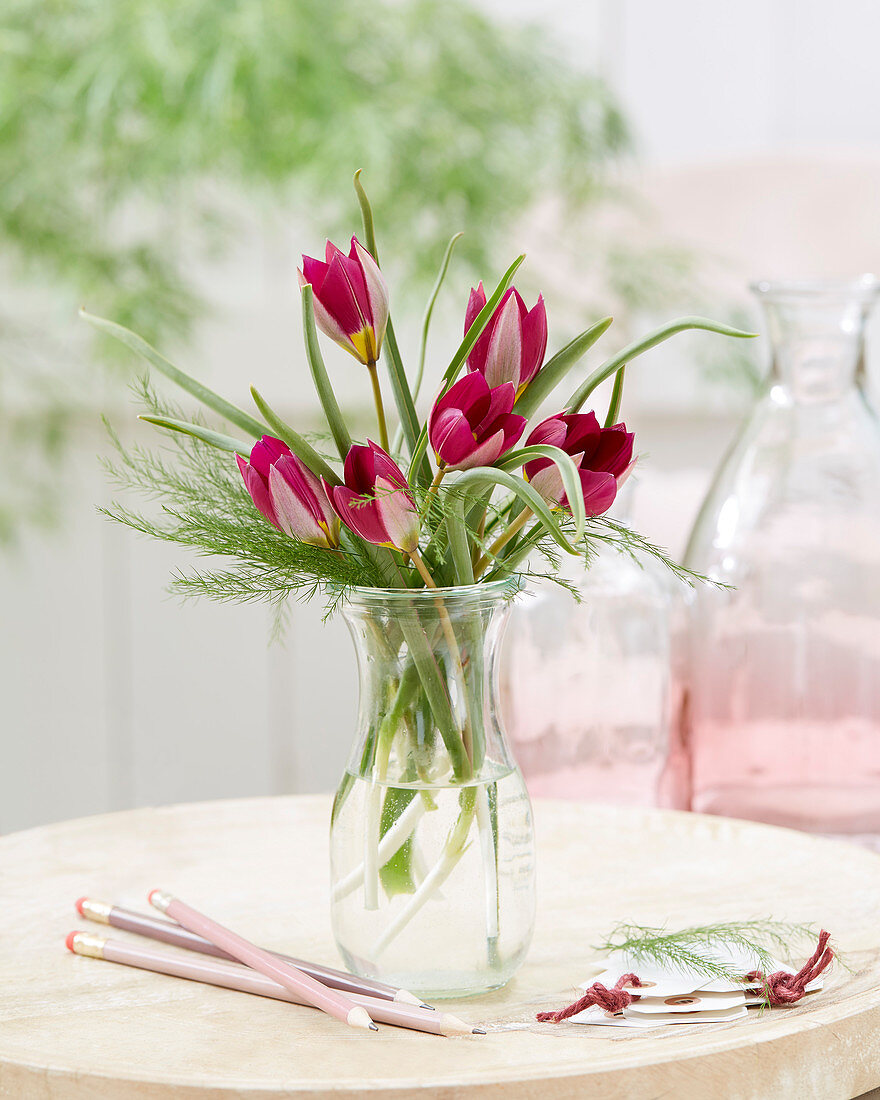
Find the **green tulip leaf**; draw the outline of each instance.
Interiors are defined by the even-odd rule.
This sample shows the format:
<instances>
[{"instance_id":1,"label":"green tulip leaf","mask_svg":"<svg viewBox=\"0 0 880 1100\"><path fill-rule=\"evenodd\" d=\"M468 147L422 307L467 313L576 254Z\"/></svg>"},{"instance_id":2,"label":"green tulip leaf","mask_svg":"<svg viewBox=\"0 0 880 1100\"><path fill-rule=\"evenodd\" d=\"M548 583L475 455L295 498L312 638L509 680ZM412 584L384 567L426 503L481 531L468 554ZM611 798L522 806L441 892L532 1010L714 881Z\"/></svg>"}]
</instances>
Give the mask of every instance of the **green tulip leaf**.
<instances>
[{"instance_id":1,"label":"green tulip leaf","mask_svg":"<svg viewBox=\"0 0 880 1100\"><path fill-rule=\"evenodd\" d=\"M321 477L333 485L341 484L341 479L315 449L298 433L281 419L268 404L259 392L252 385L251 393L257 407L269 427L312 472Z\"/></svg>"},{"instance_id":2,"label":"green tulip leaf","mask_svg":"<svg viewBox=\"0 0 880 1100\"><path fill-rule=\"evenodd\" d=\"M314 313L314 303L313 288L306 283L302 288L303 323L307 356L315 388L340 457L344 461L351 447L351 439L330 382L319 346Z\"/></svg>"},{"instance_id":3,"label":"green tulip leaf","mask_svg":"<svg viewBox=\"0 0 880 1100\"><path fill-rule=\"evenodd\" d=\"M203 404L250 435L258 438L265 433L265 426L243 410L239 409L174 365L140 337L123 326L80 310L80 316L94 327L118 339L156 369Z\"/></svg>"},{"instance_id":4,"label":"green tulip leaf","mask_svg":"<svg viewBox=\"0 0 880 1100\"><path fill-rule=\"evenodd\" d=\"M625 364L618 369L615 376L614 383L608 409L604 423L604 428L609 428L618 422L620 411L625 374L626 365Z\"/></svg>"},{"instance_id":5,"label":"green tulip leaf","mask_svg":"<svg viewBox=\"0 0 880 1100\"><path fill-rule=\"evenodd\" d=\"M241 442L231 437L199 425L166 417L149 415L140 415L138 419L164 429L188 435L221 450L241 455L245 458L249 457L252 445Z\"/></svg>"},{"instance_id":6,"label":"green tulip leaf","mask_svg":"<svg viewBox=\"0 0 880 1100\"><path fill-rule=\"evenodd\" d=\"M570 399L567 405L568 412L578 412L588 398L599 385L635 357L656 346L670 337L686 330L703 330L737 338L754 338L758 334L747 332L700 317L684 317L659 328L645 337L629 345L616 355L597 368L575 392Z\"/></svg>"},{"instance_id":7,"label":"green tulip leaf","mask_svg":"<svg viewBox=\"0 0 880 1100\"><path fill-rule=\"evenodd\" d=\"M548 458L555 464L560 473L566 495L575 524L575 537L577 542L584 536L586 519L582 485L577 466L570 455L560 448L547 444L535 444L510 452L497 462L498 467L505 470L516 469L537 458Z\"/></svg>"}]
</instances>

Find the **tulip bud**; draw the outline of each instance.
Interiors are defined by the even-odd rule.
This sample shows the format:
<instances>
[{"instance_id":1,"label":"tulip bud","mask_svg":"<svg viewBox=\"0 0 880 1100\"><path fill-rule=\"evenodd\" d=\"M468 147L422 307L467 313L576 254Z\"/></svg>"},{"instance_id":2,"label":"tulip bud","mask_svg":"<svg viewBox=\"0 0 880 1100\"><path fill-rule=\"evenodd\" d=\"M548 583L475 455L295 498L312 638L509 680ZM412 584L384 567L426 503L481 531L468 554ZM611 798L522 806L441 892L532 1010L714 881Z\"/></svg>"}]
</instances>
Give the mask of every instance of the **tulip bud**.
<instances>
[{"instance_id":1,"label":"tulip bud","mask_svg":"<svg viewBox=\"0 0 880 1100\"><path fill-rule=\"evenodd\" d=\"M429 438L438 460L453 469L465 469L492 464L520 439L527 419L511 412L515 399L514 384L506 383L491 389L481 373L472 373L459 380L436 402L429 418Z\"/></svg>"},{"instance_id":2,"label":"tulip bud","mask_svg":"<svg viewBox=\"0 0 880 1100\"><path fill-rule=\"evenodd\" d=\"M352 236L349 256L328 241L326 247L326 262L303 255L303 266L298 273L300 286L311 284L313 291L315 322L322 331L365 365L378 360L388 320L388 290L374 257Z\"/></svg>"},{"instance_id":3,"label":"tulip bud","mask_svg":"<svg viewBox=\"0 0 880 1100\"><path fill-rule=\"evenodd\" d=\"M527 440L527 446L541 444L556 446L571 456L578 468L587 516L601 515L611 507L620 488L636 463L632 456L634 437L622 423L606 428L600 427L594 412L584 414L559 414L545 420L534 429ZM551 504L569 508L558 467L548 458L538 458L525 465L524 472L531 485Z\"/></svg>"},{"instance_id":4,"label":"tulip bud","mask_svg":"<svg viewBox=\"0 0 880 1100\"><path fill-rule=\"evenodd\" d=\"M543 362L547 341L547 320L543 297L539 296L536 304L530 312L515 288L510 288L505 293L468 357L468 369L482 374L491 388L509 382L514 385L517 398L538 372ZM485 307L487 301L482 282L476 289L472 289L466 313L465 334L469 331L480 311Z\"/></svg>"},{"instance_id":5,"label":"tulip bud","mask_svg":"<svg viewBox=\"0 0 880 1100\"><path fill-rule=\"evenodd\" d=\"M337 515L354 533L370 543L399 549L407 553L417 550L419 538L419 518L413 495L403 473L386 452L376 444L368 440L367 445L352 445L344 462L344 485L332 487L325 480L324 488Z\"/></svg>"},{"instance_id":6,"label":"tulip bud","mask_svg":"<svg viewBox=\"0 0 880 1100\"><path fill-rule=\"evenodd\" d=\"M339 521L332 508L326 492L319 479L281 440L264 435L252 448L249 464L238 454L236 459L246 486L257 508L275 527L299 541L324 548L336 548L339 544Z\"/></svg>"}]
</instances>

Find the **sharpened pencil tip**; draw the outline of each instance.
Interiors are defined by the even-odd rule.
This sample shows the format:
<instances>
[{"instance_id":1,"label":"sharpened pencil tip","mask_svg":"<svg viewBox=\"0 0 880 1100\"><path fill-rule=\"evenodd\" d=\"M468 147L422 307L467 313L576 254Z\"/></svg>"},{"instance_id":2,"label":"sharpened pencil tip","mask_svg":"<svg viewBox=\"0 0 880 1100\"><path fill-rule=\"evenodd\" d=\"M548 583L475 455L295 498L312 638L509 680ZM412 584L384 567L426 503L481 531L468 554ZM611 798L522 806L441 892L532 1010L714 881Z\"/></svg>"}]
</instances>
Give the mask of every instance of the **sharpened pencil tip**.
<instances>
[{"instance_id":1,"label":"sharpened pencil tip","mask_svg":"<svg viewBox=\"0 0 880 1100\"><path fill-rule=\"evenodd\" d=\"M370 1025L370 1030L378 1032L379 1028L374 1023Z\"/></svg>"},{"instance_id":2,"label":"sharpened pencil tip","mask_svg":"<svg viewBox=\"0 0 880 1100\"><path fill-rule=\"evenodd\" d=\"M432 1011L436 1011L435 1006L424 1003L419 1003L419 1007L423 1009Z\"/></svg>"},{"instance_id":3,"label":"sharpened pencil tip","mask_svg":"<svg viewBox=\"0 0 880 1100\"><path fill-rule=\"evenodd\" d=\"M486 1030L479 1028L473 1028L472 1031L473 1034L479 1034L483 1035L487 1034Z\"/></svg>"}]
</instances>

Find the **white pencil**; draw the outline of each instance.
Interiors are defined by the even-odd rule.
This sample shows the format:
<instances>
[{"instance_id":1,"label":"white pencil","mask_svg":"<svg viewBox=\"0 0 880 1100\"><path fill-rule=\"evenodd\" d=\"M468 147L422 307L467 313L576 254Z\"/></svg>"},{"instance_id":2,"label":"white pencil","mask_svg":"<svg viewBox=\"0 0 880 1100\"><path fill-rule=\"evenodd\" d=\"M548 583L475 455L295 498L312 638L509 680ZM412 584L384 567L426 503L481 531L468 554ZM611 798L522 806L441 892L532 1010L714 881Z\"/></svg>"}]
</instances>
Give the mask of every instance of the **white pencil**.
<instances>
[{"instance_id":1,"label":"white pencil","mask_svg":"<svg viewBox=\"0 0 880 1100\"><path fill-rule=\"evenodd\" d=\"M354 1027L378 1030L367 1011L347 996L322 984L291 965L285 962L163 891L153 889L148 896L150 904L176 921L182 926L212 942L237 960L265 975L289 991L300 996L309 1004Z\"/></svg>"}]
</instances>

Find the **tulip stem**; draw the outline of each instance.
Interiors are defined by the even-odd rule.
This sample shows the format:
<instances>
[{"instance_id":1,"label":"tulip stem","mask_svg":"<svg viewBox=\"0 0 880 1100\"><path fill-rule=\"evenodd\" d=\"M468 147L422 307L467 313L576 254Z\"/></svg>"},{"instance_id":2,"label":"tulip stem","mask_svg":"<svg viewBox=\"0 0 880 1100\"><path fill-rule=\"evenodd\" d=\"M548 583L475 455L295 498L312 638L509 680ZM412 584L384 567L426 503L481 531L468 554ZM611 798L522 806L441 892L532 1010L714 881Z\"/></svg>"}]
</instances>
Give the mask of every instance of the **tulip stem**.
<instances>
[{"instance_id":1,"label":"tulip stem","mask_svg":"<svg viewBox=\"0 0 880 1100\"><path fill-rule=\"evenodd\" d=\"M533 514L530 508L525 507L507 529L492 544L485 555L480 558L475 567L475 577L479 577L483 572L492 559L496 557L498 553L515 535L519 533Z\"/></svg>"},{"instance_id":2,"label":"tulip stem","mask_svg":"<svg viewBox=\"0 0 880 1100\"><path fill-rule=\"evenodd\" d=\"M371 380L377 415L380 439L380 446L388 453L389 445L386 421L376 361L371 359L367 364Z\"/></svg>"},{"instance_id":3,"label":"tulip stem","mask_svg":"<svg viewBox=\"0 0 880 1100\"><path fill-rule=\"evenodd\" d=\"M418 550L414 549L409 555L412 561L428 588L436 590L437 586Z\"/></svg>"}]
</instances>

